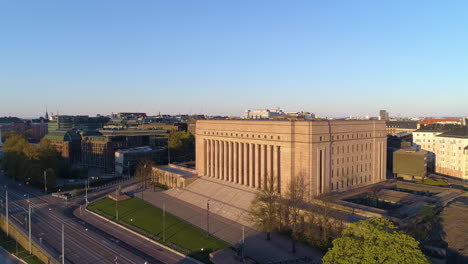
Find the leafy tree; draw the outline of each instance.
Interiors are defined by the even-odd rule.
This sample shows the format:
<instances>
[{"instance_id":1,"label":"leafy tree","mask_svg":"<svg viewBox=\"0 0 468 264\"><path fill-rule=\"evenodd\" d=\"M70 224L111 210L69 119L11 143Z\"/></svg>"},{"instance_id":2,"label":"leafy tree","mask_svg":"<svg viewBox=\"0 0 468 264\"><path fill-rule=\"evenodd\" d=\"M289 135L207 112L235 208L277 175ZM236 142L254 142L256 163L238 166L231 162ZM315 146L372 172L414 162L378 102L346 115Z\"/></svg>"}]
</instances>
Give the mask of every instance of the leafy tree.
<instances>
[{"instance_id":1,"label":"leafy tree","mask_svg":"<svg viewBox=\"0 0 468 264\"><path fill-rule=\"evenodd\" d=\"M168 138L169 142L169 148L171 160L183 159L184 160L193 159L194 149L194 138L189 132L185 131L171 131Z\"/></svg>"},{"instance_id":2,"label":"leafy tree","mask_svg":"<svg viewBox=\"0 0 468 264\"><path fill-rule=\"evenodd\" d=\"M321 261L325 264L332 263L367 263L371 264L384 263L429 263L419 248L419 243L411 237L399 231L395 225L388 220L381 218L373 218L375 219L360 221L352 224L344 230L341 237L334 240L332 249L328 251Z\"/></svg>"},{"instance_id":3,"label":"leafy tree","mask_svg":"<svg viewBox=\"0 0 468 264\"><path fill-rule=\"evenodd\" d=\"M44 186L44 179L43 174L45 170L48 170L48 184L49 188L55 186L56 172L58 169L58 162L59 156L55 149L48 140L42 140L38 147L27 142L26 138L22 135L16 133L12 133L5 142L4 146L6 151L2 165L8 175L14 177L18 180L24 181L33 185L43 188Z\"/></svg>"},{"instance_id":4,"label":"leafy tree","mask_svg":"<svg viewBox=\"0 0 468 264\"><path fill-rule=\"evenodd\" d=\"M257 194L255 198L252 202L249 213L249 218L255 225L259 230L261 230L267 234L267 240L271 240L271 232L273 232L276 227L276 224L278 220L278 204L279 200L278 195L274 190L274 185L271 180L268 180L265 188L259 192ZM267 179L271 179L268 176Z\"/></svg>"}]
</instances>

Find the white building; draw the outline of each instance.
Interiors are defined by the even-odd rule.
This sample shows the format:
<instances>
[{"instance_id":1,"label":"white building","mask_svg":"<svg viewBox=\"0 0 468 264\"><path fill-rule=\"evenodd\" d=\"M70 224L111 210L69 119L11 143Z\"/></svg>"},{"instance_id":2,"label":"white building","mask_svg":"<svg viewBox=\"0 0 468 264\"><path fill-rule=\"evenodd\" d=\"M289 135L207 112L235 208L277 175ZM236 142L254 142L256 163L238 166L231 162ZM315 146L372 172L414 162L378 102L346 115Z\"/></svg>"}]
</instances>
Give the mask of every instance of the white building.
<instances>
[{"instance_id":1,"label":"white building","mask_svg":"<svg viewBox=\"0 0 468 264\"><path fill-rule=\"evenodd\" d=\"M244 119L267 119L271 118L275 116L282 116L286 114L279 108L276 109L272 110L266 109L246 110L244 113Z\"/></svg>"},{"instance_id":2,"label":"white building","mask_svg":"<svg viewBox=\"0 0 468 264\"><path fill-rule=\"evenodd\" d=\"M450 176L464 180L468 180L468 126L463 128L455 129L445 133L436 136L435 153L436 157L435 168L436 173Z\"/></svg>"},{"instance_id":3,"label":"white building","mask_svg":"<svg viewBox=\"0 0 468 264\"><path fill-rule=\"evenodd\" d=\"M422 149L433 153L435 152L436 144L436 136L446 132L445 130L427 130L421 129L423 130L417 130L413 132L413 140L418 149Z\"/></svg>"}]
</instances>

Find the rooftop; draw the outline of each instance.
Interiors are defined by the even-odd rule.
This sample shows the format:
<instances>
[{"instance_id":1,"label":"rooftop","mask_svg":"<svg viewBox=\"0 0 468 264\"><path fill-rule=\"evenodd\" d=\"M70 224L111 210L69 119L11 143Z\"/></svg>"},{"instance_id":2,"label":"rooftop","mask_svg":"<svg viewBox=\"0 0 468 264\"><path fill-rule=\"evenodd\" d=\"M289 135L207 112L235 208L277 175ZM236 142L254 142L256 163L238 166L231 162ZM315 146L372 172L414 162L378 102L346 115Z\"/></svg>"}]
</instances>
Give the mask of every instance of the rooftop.
<instances>
[{"instance_id":1,"label":"rooftop","mask_svg":"<svg viewBox=\"0 0 468 264\"><path fill-rule=\"evenodd\" d=\"M427 125L415 131L416 132L444 132L449 131L458 127L460 127L460 125L456 124L441 124L435 123L437 124L433 124Z\"/></svg>"},{"instance_id":2,"label":"rooftop","mask_svg":"<svg viewBox=\"0 0 468 264\"><path fill-rule=\"evenodd\" d=\"M427 155L427 151L423 150L418 150L412 147L408 148L403 148L396 151L394 153L402 154L417 155L425 156Z\"/></svg>"},{"instance_id":3,"label":"rooftop","mask_svg":"<svg viewBox=\"0 0 468 264\"><path fill-rule=\"evenodd\" d=\"M461 123L461 119L455 118L426 118L420 122L418 123L422 125L427 125L439 123Z\"/></svg>"},{"instance_id":4,"label":"rooftop","mask_svg":"<svg viewBox=\"0 0 468 264\"><path fill-rule=\"evenodd\" d=\"M468 138L468 126L462 126L464 127L459 127L438 135L438 137L445 137L462 138Z\"/></svg>"},{"instance_id":5,"label":"rooftop","mask_svg":"<svg viewBox=\"0 0 468 264\"><path fill-rule=\"evenodd\" d=\"M152 151L164 149L166 147L162 147L152 148L148 146L143 146L145 147L138 147L126 149L122 149L117 151L117 152L125 154L128 153L139 153Z\"/></svg>"},{"instance_id":6,"label":"rooftop","mask_svg":"<svg viewBox=\"0 0 468 264\"><path fill-rule=\"evenodd\" d=\"M163 166L158 166L157 168L165 171L179 175L183 177L189 178L190 177L198 177L198 176L195 171L190 170L183 168L179 168L175 166L171 165L167 165Z\"/></svg>"}]
</instances>

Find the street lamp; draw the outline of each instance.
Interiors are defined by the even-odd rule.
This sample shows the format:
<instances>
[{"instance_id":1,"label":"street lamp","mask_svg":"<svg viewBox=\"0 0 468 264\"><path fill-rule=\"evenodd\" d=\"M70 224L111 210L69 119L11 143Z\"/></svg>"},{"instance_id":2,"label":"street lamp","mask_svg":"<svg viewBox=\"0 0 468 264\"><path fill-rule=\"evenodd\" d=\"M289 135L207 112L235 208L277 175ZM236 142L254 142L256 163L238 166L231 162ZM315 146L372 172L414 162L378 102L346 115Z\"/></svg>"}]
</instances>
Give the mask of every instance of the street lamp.
<instances>
[{"instance_id":1,"label":"street lamp","mask_svg":"<svg viewBox=\"0 0 468 264\"><path fill-rule=\"evenodd\" d=\"M146 173L146 169L147 165L145 163L144 165L144 169L143 173L144 173L142 176L143 179L141 180L143 180L142 185L142 200L144 200L143 195L145 188Z\"/></svg>"},{"instance_id":2,"label":"street lamp","mask_svg":"<svg viewBox=\"0 0 468 264\"><path fill-rule=\"evenodd\" d=\"M163 203L163 242L165 242L165 203Z\"/></svg>"},{"instance_id":3,"label":"street lamp","mask_svg":"<svg viewBox=\"0 0 468 264\"><path fill-rule=\"evenodd\" d=\"M116 190L116 197L115 195L116 203L116 219L118 222L118 187Z\"/></svg>"},{"instance_id":4,"label":"street lamp","mask_svg":"<svg viewBox=\"0 0 468 264\"><path fill-rule=\"evenodd\" d=\"M44 171L44 191L46 195L47 193L47 173L45 169Z\"/></svg>"},{"instance_id":5,"label":"street lamp","mask_svg":"<svg viewBox=\"0 0 468 264\"><path fill-rule=\"evenodd\" d=\"M210 203L209 205L210 199L208 199L207 202L207 233L208 237L210 235L209 222L209 217Z\"/></svg>"}]
</instances>

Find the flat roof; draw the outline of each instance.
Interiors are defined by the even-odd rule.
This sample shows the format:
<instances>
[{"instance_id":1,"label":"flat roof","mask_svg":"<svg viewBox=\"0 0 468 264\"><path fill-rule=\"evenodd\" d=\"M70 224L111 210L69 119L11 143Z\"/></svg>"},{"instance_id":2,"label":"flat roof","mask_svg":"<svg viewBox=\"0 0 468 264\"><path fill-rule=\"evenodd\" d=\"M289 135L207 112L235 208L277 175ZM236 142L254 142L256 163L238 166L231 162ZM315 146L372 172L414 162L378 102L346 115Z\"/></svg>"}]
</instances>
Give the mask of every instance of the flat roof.
<instances>
[{"instance_id":1,"label":"flat roof","mask_svg":"<svg viewBox=\"0 0 468 264\"><path fill-rule=\"evenodd\" d=\"M126 153L135 153L146 152L160 150L165 149L165 147L158 147L152 148L148 146L143 146L145 147L138 147L126 149L121 149L117 151L117 152L125 154Z\"/></svg>"},{"instance_id":2,"label":"flat roof","mask_svg":"<svg viewBox=\"0 0 468 264\"><path fill-rule=\"evenodd\" d=\"M183 177L189 178L190 177L195 177L199 176L194 171L193 173L186 170L181 169L168 166L159 166L156 168L158 168L165 171L176 174L180 175Z\"/></svg>"}]
</instances>

